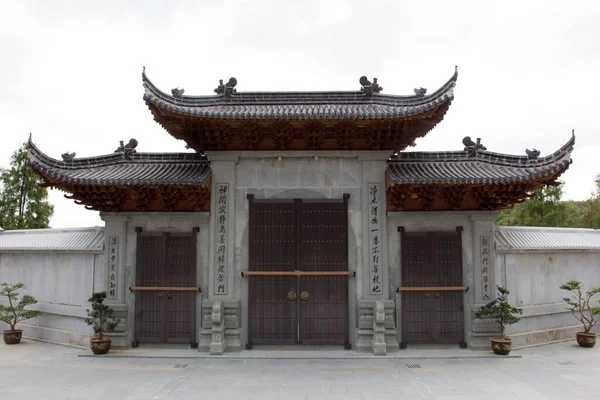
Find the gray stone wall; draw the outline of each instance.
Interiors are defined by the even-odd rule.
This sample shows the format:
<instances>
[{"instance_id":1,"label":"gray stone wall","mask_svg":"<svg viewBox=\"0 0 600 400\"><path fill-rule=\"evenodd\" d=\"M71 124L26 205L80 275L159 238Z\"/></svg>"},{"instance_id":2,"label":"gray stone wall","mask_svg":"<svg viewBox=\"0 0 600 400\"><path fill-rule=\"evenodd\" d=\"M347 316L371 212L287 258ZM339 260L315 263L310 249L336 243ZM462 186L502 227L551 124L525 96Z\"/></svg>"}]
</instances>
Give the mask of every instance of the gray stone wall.
<instances>
[{"instance_id":1,"label":"gray stone wall","mask_svg":"<svg viewBox=\"0 0 600 400\"><path fill-rule=\"evenodd\" d=\"M0 253L0 282L16 283L21 282L25 284L25 293L33 295L39 302L29 308L43 311L42 316L19 323L18 328L24 330L24 336L32 338L70 345L87 347L92 333L90 327L85 324L86 310L89 305L87 301L93 291L105 290L102 272L104 268L104 254L88 252L75 253L67 252L34 252L21 251L15 252ZM7 329L8 325L0 322L0 330ZM7 299L0 299L1 303L7 305Z\"/></svg>"},{"instance_id":2,"label":"gray stone wall","mask_svg":"<svg viewBox=\"0 0 600 400\"><path fill-rule=\"evenodd\" d=\"M507 287L510 291L509 299L511 303L523 308L521 322L507 327L507 333L513 340L513 348L540 344L563 340L573 339L576 332L581 331L581 326L568 310L562 298L567 296L568 292L558 289L560 285L570 280L582 281L586 287L600 286L600 251L588 250L521 250L517 251L505 250L497 250L496 260L497 270L501 271L501 284ZM595 331L600 333L597 326Z\"/></svg>"},{"instance_id":3,"label":"gray stone wall","mask_svg":"<svg viewBox=\"0 0 600 400\"><path fill-rule=\"evenodd\" d=\"M352 344L357 342L356 321L357 300L364 296L363 241L364 192L362 188L366 187L365 179L378 182L385 186L385 161L389 155L387 152L320 152L316 157L314 152L290 152L261 153L251 152L208 152L207 156L212 160L213 180L229 184L234 190L234 218L233 267L230 295L222 300L239 300L241 305L240 331L242 344L247 343L247 332L245 323L248 319L248 310L247 306L248 290L247 278L242 278L240 272L248 269L248 204L247 195L252 194L258 199L291 199L295 198L310 199L341 199L344 194L349 194L349 269L356 272L356 277L349 280L351 340ZM215 300L221 300L219 296L213 296ZM230 174L233 167L236 174Z\"/></svg>"}]
</instances>

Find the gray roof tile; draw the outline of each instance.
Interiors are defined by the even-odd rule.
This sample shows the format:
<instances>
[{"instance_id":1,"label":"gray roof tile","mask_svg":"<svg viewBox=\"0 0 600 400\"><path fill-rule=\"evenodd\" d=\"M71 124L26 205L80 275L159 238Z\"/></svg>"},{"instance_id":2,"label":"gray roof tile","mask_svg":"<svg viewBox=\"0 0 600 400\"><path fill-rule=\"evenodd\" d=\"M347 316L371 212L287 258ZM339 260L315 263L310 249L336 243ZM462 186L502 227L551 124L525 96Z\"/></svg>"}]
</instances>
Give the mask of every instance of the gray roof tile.
<instances>
[{"instance_id":1,"label":"gray roof tile","mask_svg":"<svg viewBox=\"0 0 600 400\"><path fill-rule=\"evenodd\" d=\"M93 228L51 229L14 230L8 231L0 231L0 252L15 251L62 251L85 252L102 252L104 248L104 228L100 227Z\"/></svg>"},{"instance_id":2,"label":"gray roof tile","mask_svg":"<svg viewBox=\"0 0 600 400\"><path fill-rule=\"evenodd\" d=\"M495 237L496 241L496 250L500 251L523 250L600 250L600 230L590 229L535 227L496 227Z\"/></svg>"},{"instance_id":3,"label":"gray roof tile","mask_svg":"<svg viewBox=\"0 0 600 400\"><path fill-rule=\"evenodd\" d=\"M571 162L570 154L573 149L575 138L573 134L570 140L560 149L551 155L533 160L525 156L508 155L479 150L473 158L466 151L444 152L407 152L399 153L389 160L387 168L387 176L396 184L508 184L553 177L565 171L569 166Z\"/></svg>"}]
</instances>

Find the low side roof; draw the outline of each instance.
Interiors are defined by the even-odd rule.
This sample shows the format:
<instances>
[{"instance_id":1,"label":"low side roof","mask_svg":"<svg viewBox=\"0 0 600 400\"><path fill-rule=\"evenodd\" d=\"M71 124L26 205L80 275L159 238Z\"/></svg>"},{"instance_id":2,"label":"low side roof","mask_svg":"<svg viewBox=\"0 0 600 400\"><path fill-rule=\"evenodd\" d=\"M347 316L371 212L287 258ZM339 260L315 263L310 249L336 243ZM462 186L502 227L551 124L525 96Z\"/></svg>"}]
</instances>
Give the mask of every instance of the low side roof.
<instances>
[{"instance_id":1,"label":"low side roof","mask_svg":"<svg viewBox=\"0 0 600 400\"><path fill-rule=\"evenodd\" d=\"M43 180L45 186L54 187L72 195L64 195L91 210L120 212L125 211L140 211L205 212L209 210L210 204L211 172L210 163L204 155L197 153L136 153L134 147L103 156L83 158L64 157L63 161L56 160L44 154L33 144L30 137L30 166Z\"/></svg>"},{"instance_id":2,"label":"low side roof","mask_svg":"<svg viewBox=\"0 0 600 400\"><path fill-rule=\"evenodd\" d=\"M559 176L567 170L572 161L570 156L574 146L575 140L574 132L568 142L553 154L545 157L539 157L539 152L528 150L528 155L520 156L495 153L486 151L484 147L467 146L464 151L444 152L416 152L400 153L391 158L388 162L386 174L388 211L438 211L461 210L494 210L506 208L530 197L534 190L544 185L555 185Z\"/></svg>"},{"instance_id":3,"label":"low side roof","mask_svg":"<svg viewBox=\"0 0 600 400\"><path fill-rule=\"evenodd\" d=\"M522 250L600 250L600 230L591 229L571 228L533 227L509 227L501 226L496 228L495 236L496 242L496 249L500 251Z\"/></svg>"},{"instance_id":4,"label":"low side roof","mask_svg":"<svg viewBox=\"0 0 600 400\"><path fill-rule=\"evenodd\" d=\"M100 227L92 228L47 229L18 230L0 231L0 252L17 251L49 251L82 252L102 252L104 248L104 228Z\"/></svg>"}]
</instances>

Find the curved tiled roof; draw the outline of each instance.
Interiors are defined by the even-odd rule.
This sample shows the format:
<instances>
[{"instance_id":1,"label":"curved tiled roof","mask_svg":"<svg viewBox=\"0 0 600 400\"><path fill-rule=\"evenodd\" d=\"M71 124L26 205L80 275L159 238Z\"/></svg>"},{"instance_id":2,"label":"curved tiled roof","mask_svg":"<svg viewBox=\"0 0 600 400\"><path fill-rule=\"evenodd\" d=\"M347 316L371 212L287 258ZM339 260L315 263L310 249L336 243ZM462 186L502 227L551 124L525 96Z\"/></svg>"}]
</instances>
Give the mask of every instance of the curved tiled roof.
<instances>
[{"instance_id":1,"label":"curved tiled roof","mask_svg":"<svg viewBox=\"0 0 600 400\"><path fill-rule=\"evenodd\" d=\"M223 95L174 97L159 90L147 77L144 70L142 77L145 90L144 99L147 104L180 115L216 119L260 119L328 120L385 119L403 118L422 114L452 100L458 74L457 70L445 85L431 94L423 96L397 96L378 93L368 96L359 91L303 92L236 92L232 98Z\"/></svg>"},{"instance_id":2,"label":"curved tiled roof","mask_svg":"<svg viewBox=\"0 0 600 400\"><path fill-rule=\"evenodd\" d=\"M195 185L203 183L211 174L210 164L206 157L197 153L134 153L130 159L126 159L122 153L118 153L88 158L77 158L70 162L61 161L51 158L39 150L30 140L30 164L34 170L44 177L49 184L56 182L83 185Z\"/></svg>"},{"instance_id":3,"label":"curved tiled roof","mask_svg":"<svg viewBox=\"0 0 600 400\"><path fill-rule=\"evenodd\" d=\"M80 252L102 252L104 247L104 228L98 227L94 228L47 229L16 230L6 231L0 232L0 252L7 251L57 251Z\"/></svg>"},{"instance_id":4,"label":"curved tiled roof","mask_svg":"<svg viewBox=\"0 0 600 400\"><path fill-rule=\"evenodd\" d=\"M496 241L496 249L500 251L521 250L600 250L600 230L591 229L571 228L528 227L503 227L496 227L495 237Z\"/></svg>"},{"instance_id":5,"label":"curved tiled roof","mask_svg":"<svg viewBox=\"0 0 600 400\"><path fill-rule=\"evenodd\" d=\"M469 156L468 151L440 152L411 152L399 153L388 162L387 175L395 185L410 184L507 184L548 179L553 180L565 171L571 163L570 155L573 149L575 138L574 133L569 141L560 149L551 155L535 159L530 159L526 156L508 155L485 151L479 151L473 156Z\"/></svg>"}]
</instances>

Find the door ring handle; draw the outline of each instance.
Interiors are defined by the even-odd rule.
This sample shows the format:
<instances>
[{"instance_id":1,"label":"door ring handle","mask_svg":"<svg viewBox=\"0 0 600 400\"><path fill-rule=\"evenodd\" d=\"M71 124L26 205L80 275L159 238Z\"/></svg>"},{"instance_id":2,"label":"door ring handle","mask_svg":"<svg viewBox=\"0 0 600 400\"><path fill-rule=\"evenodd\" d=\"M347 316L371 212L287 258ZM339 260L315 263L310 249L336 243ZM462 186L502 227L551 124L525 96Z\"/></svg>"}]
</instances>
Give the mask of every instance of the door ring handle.
<instances>
[{"instance_id":1,"label":"door ring handle","mask_svg":"<svg viewBox=\"0 0 600 400\"><path fill-rule=\"evenodd\" d=\"M303 303L307 303L309 299L309 293L307 291L303 291L300 295L300 301Z\"/></svg>"},{"instance_id":2,"label":"door ring handle","mask_svg":"<svg viewBox=\"0 0 600 400\"><path fill-rule=\"evenodd\" d=\"M293 291L289 291L287 295L287 301L291 303L291 302L295 302L297 298L297 294Z\"/></svg>"}]
</instances>

